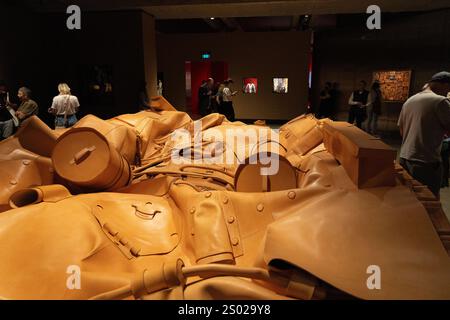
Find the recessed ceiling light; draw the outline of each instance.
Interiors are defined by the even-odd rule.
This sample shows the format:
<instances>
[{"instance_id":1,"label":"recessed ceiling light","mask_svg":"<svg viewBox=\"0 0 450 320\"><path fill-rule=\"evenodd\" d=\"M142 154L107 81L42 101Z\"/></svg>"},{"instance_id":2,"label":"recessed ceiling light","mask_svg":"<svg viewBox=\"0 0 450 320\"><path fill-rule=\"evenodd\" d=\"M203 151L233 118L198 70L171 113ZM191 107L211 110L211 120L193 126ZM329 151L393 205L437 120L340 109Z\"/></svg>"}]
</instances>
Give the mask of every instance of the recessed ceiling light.
<instances>
[{"instance_id":1,"label":"recessed ceiling light","mask_svg":"<svg viewBox=\"0 0 450 320\"><path fill-rule=\"evenodd\" d=\"M213 20L216 18L212 17L209 19Z\"/></svg>"}]
</instances>

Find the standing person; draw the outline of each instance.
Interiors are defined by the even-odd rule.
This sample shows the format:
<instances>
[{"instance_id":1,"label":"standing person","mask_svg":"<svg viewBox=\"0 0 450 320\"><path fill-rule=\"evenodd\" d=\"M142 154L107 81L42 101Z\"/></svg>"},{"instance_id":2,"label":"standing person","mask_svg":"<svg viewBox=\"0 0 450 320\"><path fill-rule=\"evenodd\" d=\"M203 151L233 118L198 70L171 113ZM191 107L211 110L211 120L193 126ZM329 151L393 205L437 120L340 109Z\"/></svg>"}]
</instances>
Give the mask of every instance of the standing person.
<instances>
[{"instance_id":1,"label":"standing person","mask_svg":"<svg viewBox=\"0 0 450 320\"><path fill-rule=\"evenodd\" d=\"M237 91L232 92L230 87L233 82L232 78L227 80L225 81L224 82L223 97L223 101L221 110L219 110L219 113L224 114L227 119L232 122L236 121L235 120L235 113L233 105L233 98L237 93Z\"/></svg>"},{"instance_id":2,"label":"standing person","mask_svg":"<svg viewBox=\"0 0 450 320\"><path fill-rule=\"evenodd\" d=\"M219 103L217 98L219 93L220 87L223 85L220 83L216 83L214 86L211 96L211 102L210 109L211 113L218 113Z\"/></svg>"},{"instance_id":3,"label":"standing person","mask_svg":"<svg viewBox=\"0 0 450 320\"><path fill-rule=\"evenodd\" d=\"M212 111L212 101L214 98L213 89L214 91L214 79L210 78L206 79L208 80L203 80L198 92L199 104L199 110L201 117L203 117L211 113Z\"/></svg>"},{"instance_id":4,"label":"standing person","mask_svg":"<svg viewBox=\"0 0 450 320\"><path fill-rule=\"evenodd\" d=\"M14 126L13 115L10 110L8 98L8 90L5 84L0 83L0 140L6 139L13 134L14 130Z\"/></svg>"},{"instance_id":5,"label":"standing person","mask_svg":"<svg viewBox=\"0 0 450 320\"><path fill-rule=\"evenodd\" d=\"M333 82L331 89L329 93L331 97L330 105L331 103L330 110L331 108L329 118L333 120L334 120L337 118L338 110L338 103L340 96L339 85L337 82Z\"/></svg>"},{"instance_id":6,"label":"standing person","mask_svg":"<svg viewBox=\"0 0 450 320\"><path fill-rule=\"evenodd\" d=\"M331 115L332 99L331 92L331 86L332 86L330 82L326 82L325 85L324 89L320 92L320 100L319 109L317 115L317 119L327 118Z\"/></svg>"},{"instance_id":7,"label":"standing person","mask_svg":"<svg viewBox=\"0 0 450 320\"><path fill-rule=\"evenodd\" d=\"M223 105L223 91L225 87L224 83L220 83L215 99L216 99L217 107L217 112L221 113L221 111L223 108L222 103Z\"/></svg>"},{"instance_id":8,"label":"standing person","mask_svg":"<svg viewBox=\"0 0 450 320\"><path fill-rule=\"evenodd\" d=\"M450 130L450 100L446 97L450 89L450 73L445 71L434 74L427 86L423 91L409 98L403 106L399 117L398 124L403 141L400 152L400 163L410 175L420 182L425 185L439 198L439 192L441 185L442 174L441 155L441 146L444 134Z\"/></svg>"},{"instance_id":9,"label":"standing person","mask_svg":"<svg viewBox=\"0 0 450 320\"><path fill-rule=\"evenodd\" d=\"M208 114L209 114L210 100L210 93L207 80L203 80L201 85L198 91L199 111L202 118Z\"/></svg>"},{"instance_id":10,"label":"standing person","mask_svg":"<svg viewBox=\"0 0 450 320\"><path fill-rule=\"evenodd\" d=\"M59 95L53 98L52 106L48 110L48 112L55 115L55 129L60 128L68 128L73 126L77 121L76 113L77 113L80 105L77 97L71 94L71 90L69 86L65 83L58 84Z\"/></svg>"},{"instance_id":11,"label":"standing person","mask_svg":"<svg viewBox=\"0 0 450 320\"><path fill-rule=\"evenodd\" d=\"M368 102L369 91L366 90L366 83L363 79L362 81L360 81L358 90L355 90L351 95L348 102L350 106L349 113L348 122L352 124L356 121L357 128L362 128L362 122L364 122L367 116L366 109L367 100Z\"/></svg>"},{"instance_id":12,"label":"standing person","mask_svg":"<svg viewBox=\"0 0 450 320\"><path fill-rule=\"evenodd\" d=\"M368 121L366 131L372 135L377 136L377 124L379 115L381 115L382 98L382 94L380 88L380 83L376 80L372 85L371 90L369 94L367 106Z\"/></svg>"},{"instance_id":13,"label":"standing person","mask_svg":"<svg viewBox=\"0 0 450 320\"><path fill-rule=\"evenodd\" d=\"M26 87L19 88L17 96L21 102L19 106L9 103L9 106L16 110L15 115L18 119L21 124L24 120L33 115L37 115L39 111L38 105L35 101L31 99L31 90Z\"/></svg>"}]
</instances>

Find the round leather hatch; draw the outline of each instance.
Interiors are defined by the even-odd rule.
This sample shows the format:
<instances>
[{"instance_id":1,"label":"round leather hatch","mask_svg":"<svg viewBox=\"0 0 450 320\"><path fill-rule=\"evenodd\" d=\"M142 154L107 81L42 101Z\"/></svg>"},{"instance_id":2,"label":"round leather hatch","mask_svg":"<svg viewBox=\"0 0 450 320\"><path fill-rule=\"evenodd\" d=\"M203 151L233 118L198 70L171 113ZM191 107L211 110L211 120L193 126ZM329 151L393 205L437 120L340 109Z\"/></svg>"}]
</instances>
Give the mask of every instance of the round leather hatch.
<instances>
[{"instance_id":1,"label":"round leather hatch","mask_svg":"<svg viewBox=\"0 0 450 320\"><path fill-rule=\"evenodd\" d=\"M105 172L111 164L112 156L113 151L105 138L100 133L93 129L89 128L74 128L65 133L59 138L53 151L52 158L55 170L61 177L67 180L80 185L89 185L93 182Z\"/></svg>"}]
</instances>

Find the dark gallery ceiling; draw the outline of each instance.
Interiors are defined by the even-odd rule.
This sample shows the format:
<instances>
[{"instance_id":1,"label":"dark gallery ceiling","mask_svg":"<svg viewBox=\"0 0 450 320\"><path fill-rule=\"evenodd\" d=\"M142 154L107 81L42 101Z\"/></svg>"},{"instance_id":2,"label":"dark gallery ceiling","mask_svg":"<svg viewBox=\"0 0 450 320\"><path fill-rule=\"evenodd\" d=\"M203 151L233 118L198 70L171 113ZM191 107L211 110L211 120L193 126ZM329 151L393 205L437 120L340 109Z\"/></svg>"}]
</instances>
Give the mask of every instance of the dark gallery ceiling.
<instances>
[{"instance_id":1,"label":"dark gallery ceiling","mask_svg":"<svg viewBox=\"0 0 450 320\"><path fill-rule=\"evenodd\" d=\"M86 11L132 10L140 9L156 17L156 30L161 33L181 33L228 32L243 31L247 32L258 31L282 31L311 29L318 30L343 26L354 23L359 24L364 20L366 8L375 1L372 0L228 0L2 0L10 5L25 6L33 10L46 12L63 11L71 4L76 4ZM376 4L382 9L383 19L407 15L414 15L414 12L450 8L450 0L377 0Z\"/></svg>"}]
</instances>

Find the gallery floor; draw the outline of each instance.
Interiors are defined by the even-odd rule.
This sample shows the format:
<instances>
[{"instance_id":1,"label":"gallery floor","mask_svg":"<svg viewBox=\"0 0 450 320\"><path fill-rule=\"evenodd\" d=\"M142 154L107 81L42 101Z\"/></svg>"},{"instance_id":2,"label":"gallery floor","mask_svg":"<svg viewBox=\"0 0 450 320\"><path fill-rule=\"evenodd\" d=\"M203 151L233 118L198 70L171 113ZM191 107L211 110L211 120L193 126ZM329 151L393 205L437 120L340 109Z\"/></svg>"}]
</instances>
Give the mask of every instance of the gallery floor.
<instances>
[{"instance_id":1,"label":"gallery floor","mask_svg":"<svg viewBox=\"0 0 450 320\"><path fill-rule=\"evenodd\" d=\"M441 189L440 200L445 213L447 217L450 221L450 188L448 187L446 188ZM383 141L398 151L400 150L401 142L401 141L392 140L388 139L383 139Z\"/></svg>"}]
</instances>

